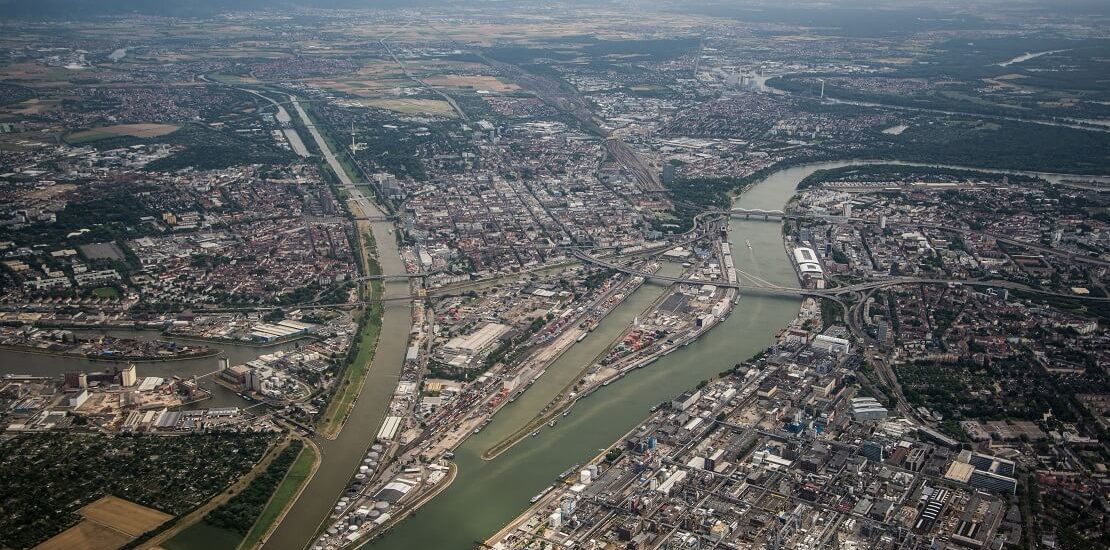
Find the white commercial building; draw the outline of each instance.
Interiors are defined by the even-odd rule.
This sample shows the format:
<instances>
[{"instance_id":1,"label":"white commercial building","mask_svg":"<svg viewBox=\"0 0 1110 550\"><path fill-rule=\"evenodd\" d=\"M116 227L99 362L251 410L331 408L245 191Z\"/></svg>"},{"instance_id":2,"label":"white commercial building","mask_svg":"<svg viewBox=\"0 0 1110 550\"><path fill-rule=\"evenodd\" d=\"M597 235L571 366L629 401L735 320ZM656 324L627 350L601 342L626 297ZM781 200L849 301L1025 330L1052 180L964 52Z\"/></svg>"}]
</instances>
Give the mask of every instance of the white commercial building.
<instances>
[{"instance_id":1,"label":"white commercial building","mask_svg":"<svg viewBox=\"0 0 1110 550\"><path fill-rule=\"evenodd\" d=\"M821 349L836 353L850 353L850 342L846 339L823 335L819 335L814 338L811 346L817 349Z\"/></svg>"}]
</instances>

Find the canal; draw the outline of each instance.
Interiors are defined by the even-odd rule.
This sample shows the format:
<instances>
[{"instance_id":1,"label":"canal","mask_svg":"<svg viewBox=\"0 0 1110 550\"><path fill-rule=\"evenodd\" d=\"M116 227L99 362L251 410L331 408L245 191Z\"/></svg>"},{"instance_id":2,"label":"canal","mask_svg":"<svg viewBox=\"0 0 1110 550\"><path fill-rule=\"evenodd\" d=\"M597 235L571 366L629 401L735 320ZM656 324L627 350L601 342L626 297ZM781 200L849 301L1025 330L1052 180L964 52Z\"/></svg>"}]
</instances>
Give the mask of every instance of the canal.
<instances>
[{"instance_id":1,"label":"canal","mask_svg":"<svg viewBox=\"0 0 1110 550\"><path fill-rule=\"evenodd\" d=\"M117 329L111 330L78 330L73 332L82 337L91 338L99 335L146 340L157 339L172 341L187 345L204 345L219 351L218 356L170 361L136 362L136 369L139 377L155 376L165 378L176 376L184 379L211 374L219 369L219 358L227 358L231 365L241 364L255 359L262 355L277 351L294 349L305 342L293 342L269 346L257 346L220 342L204 342L167 337L154 330ZM0 374L24 374L38 376L59 376L67 372L76 371L96 372L108 370L115 366L125 366L128 362L91 360L83 358L32 353L10 349L0 349ZM189 409L223 407L246 407L255 403L239 397L236 392L216 383L213 375L198 380L199 386L213 393L211 398L183 407Z\"/></svg>"},{"instance_id":2,"label":"canal","mask_svg":"<svg viewBox=\"0 0 1110 550\"><path fill-rule=\"evenodd\" d=\"M770 345L776 333L796 316L800 302L798 298L745 295L729 317L702 338L643 369L639 369L581 401L553 428L544 427L536 437L527 438L493 460L484 461L479 457L485 449L517 430L565 386L565 381L624 330L637 308L647 307L664 290L654 285L644 285L613 313L588 338L567 352L527 394L498 414L486 428L466 441L455 453L460 473L450 488L384 536L363 546L368 549L402 550L424 548L468 550L492 534L527 507L529 499L554 481L555 477L575 463L583 463L643 420L651 407L748 358ZM731 220L729 237L738 268L774 283L791 286L798 283L783 246L780 224L761 221ZM744 193L735 206L749 208L782 209L800 180L815 171L851 164L840 162L797 167L776 172Z\"/></svg>"}]
</instances>

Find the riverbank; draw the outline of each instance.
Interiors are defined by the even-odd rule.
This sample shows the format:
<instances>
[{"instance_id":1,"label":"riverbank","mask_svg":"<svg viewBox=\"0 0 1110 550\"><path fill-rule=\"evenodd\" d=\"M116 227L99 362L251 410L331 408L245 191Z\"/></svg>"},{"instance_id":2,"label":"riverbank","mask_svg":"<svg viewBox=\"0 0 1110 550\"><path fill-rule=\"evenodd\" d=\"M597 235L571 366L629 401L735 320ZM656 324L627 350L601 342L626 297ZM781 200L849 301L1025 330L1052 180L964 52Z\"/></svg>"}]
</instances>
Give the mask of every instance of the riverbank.
<instances>
[{"instance_id":1,"label":"riverbank","mask_svg":"<svg viewBox=\"0 0 1110 550\"><path fill-rule=\"evenodd\" d=\"M309 439L303 439L304 447L294 463L290 468L251 529L240 544L238 550L253 550L261 546L270 536L295 502L300 496L308 482L316 473L321 463L320 449Z\"/></svg>"},{"instance_id":2,"label":"riverbank","mask_svg":"<svg viewBox=\"0 0 1110 550\"><path fill-rule=\"evenodd\" d=\"M335 439L345 424L355 402L360 396L377 348L381 330L383 313L381 304L372 299L384 293L384 282L377 280L369 280L360 290L361 298L367 302L360 325L359 337L352 344L357 350L353 360L347 366L326 411L320 427L322 435L329 439ZM360 261L363 273L368 276L381 275L382 270L377 258L377 244L370 225L363 221L356 221L356 233L360 247ZM348 204L349 210L359 210L360 218L369 215L357 201L351 200Z\"/></svg>"},{"instance_id":3,"label":"riverbank","mask_svg":"<svg viewBox=\"0 0 1110 550\"><path fill-rule=\"evenodd\" d=\"M444 479L438 483L427 493L419 496L416 501L409 505L404 506L402 511L388 520L373 536L366 540L355 542L356 546L365 544L371 542L383 533L386 533L395 525L417 513L422 506L433 499L441 493L449 488L454 482L458 473L458 468L456 464L452 462Z\"/></svg>"},{"instance_id":4,"label":"riverbank","mask_svg":"<svg viewBox=\"0 0 1110 550\"><path fill-rule=\"evenodd\" d=\"M534 430L550 420L550 416L544 414L553 406L550 402L533 420L520 428L517 432L486 450L482 455L483 460L492 460L521 440ZM624 293L619 301L614 304L600 316L596 322L600 323L619 306L624 303L631 294L639 290L645 282L643 279L636 280L632 279L620 290ZM615 340L610 340L602 350L590 361L585 364L582 368L556 397L560 398L567 395L569 391L582 376L612 345ZM576 341L571 342L543 365L543 373L575 345L579 343L576 336ZM509 402L505 402L496 410L491 413L491 417L495 416ZM456 447L464 442L465 438L456 444ZM658 299L653 303L652 307L658 303ZM555 412L562 412L561 408Z\"/></svg>"},{"instance_id":5,"label":"riverbank","mask_svg":"<svg viewBox=\"0 0 1110 550\"><path fill-rule=\"evenodd\" d=\"M644 421L650 408L735 365L740 358L751 357L773 343L776 334L798 315L800 300L793 297L746 294L738 307L709 333L657 361L651 368L634 369L617 382L598 389L593 398L575 403L572 415L561 417L556 426L543 429L537 437L528 437L492 460L482 460L481 453L525 424L566 386L563 375L534 387L511 407L505 409L488 425L455 450L460 475L451 488L422 507L420 513L364 547L376 550L406 550L410 548L471 549L475 540L484 540L518 515L530 498L550 485L550 481L569 466L612 446L613 442ZM796 284L795 273L783 249L781 225L732 218L728 235L736 264L749 273L781 285ZM778 171L743 192L738 207L779 209L794 192L794 187L812 168ZM627 327L603 325L589 338L608 343ZM574 354L575 372L599 350L589 346ZM640 309L650 303L638 294L634 300ZM452 529L435 529L436 525L451 525ZM590 357L581 357L588 348Z\"/></svg>"},{"instance_id":6,"label":"riverbank","mask_svg":"<svg viewBox=\"0 0 1110 550\"><path fill-rule=\"evenodd\" d=\"M134 547L138 550L153 550L163 548L170 550L178 548L198 548L202 545L193 545L188 539L187 531L198 528L209 513L224 504L247 487L256 477L266 470L276 457L288 446L290 439L286 438L274 444L271 448L255 466L245 475L236 480L208 501L174 522L172 526ZM173 541L182 536L184 540L179 539L176 547Z\"/></svg>"},{"instance_id":7,"label":"riverbank","mask_svg":"<svg viewBox=\"0 0 1110 550\"><path fill-rule=\"evenodd\" d=\"M518 527L538 510L544 508L551 500L559 497L559 492L545 489L546 493L529 507L525 509L498 531L485 539L482 543L482 548L494 548L493 544L502 539ZM602 459L611 450L615 449L620 442L640 429L653 419L650 413L644 421L631 428L618 438L615 443L599 452L595 456L583 463L589 464ZM554 488L560 480L555 480L548 489Z\"/></svg>"},{"instance_id":8,"label":"riverbank","mask_svg":"<svg viewBox=\"0 0 1110 550\"><path fill-rule=\"evenodd\" d=\"M335 504L344 493L383 421L401 373L411 325L411 299L401 299L412 294L407 282L385 282L374 292L384 300L373 302L382 312L373 357L365 356L368 366L358 392L353 392L343 427L333 438L321 438L317 440L320 449L321 463L317 472L305 485L303 491L262 546L268 550L303 550L328 522ZM289 96L295 115L305 121L307 129L341 184L337 186L349 195L348 204L353 202L359 210L382 220L368 223L377 249L376 259L384 273L401 273L405 270L394 234L395 226L385 219L379 208L356 187L315 124L309 118L295 96Z\"/></svg>"},{"instance_id":9,"label":"riverbank","mask_svg":"<svg viewBox=\"0 0 1110 550\"><path fill-rule=\"evenodd\" d=\"M279 338L265 342L258 342L234 338L197 336L167 332L161 327L143 325L138 322L131 324L90 324L54 323L47 321L36 321L32 326L43 328L70 330L91 333L109 334L115 332L155 333L162 338L171 341L193 342L213 345L222 344L259 349L263 349L298 342L304 340L314 340L315 336L303 334ZM25 326L22 324L9 324L9 326Z\"/></svg>"},{"instance_id":10,"label":"riverbank","mask_svg":"<svg viewBox=\"0 0 1110 550\"><path fill-rule=\"evenodd\" d=\"M382 311L379 303L370 303L365 313L359 336L352 345L357 346L357 352L354 358L344 371L335 393L332 397L320 427L321 434L328 439L336 439L350 415L355 403L361 394L377 348L382 326ZM373 292L381 292L380 288Z\"/></svg>"}]
</instances>

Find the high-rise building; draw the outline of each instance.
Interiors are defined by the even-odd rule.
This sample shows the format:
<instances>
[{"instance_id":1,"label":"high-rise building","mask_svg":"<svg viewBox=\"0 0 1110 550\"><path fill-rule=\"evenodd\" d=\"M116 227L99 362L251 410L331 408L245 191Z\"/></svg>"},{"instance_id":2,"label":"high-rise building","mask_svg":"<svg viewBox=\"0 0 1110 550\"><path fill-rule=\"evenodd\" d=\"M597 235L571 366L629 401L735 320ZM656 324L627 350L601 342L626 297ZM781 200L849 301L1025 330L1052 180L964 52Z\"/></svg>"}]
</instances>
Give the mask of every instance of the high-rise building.
<instances>
[{"instance_id":1,"label":"high-rise building","mask_svg":"<svg viewBox=\"0 0 1110 550\"><path fill-rule=\"evenodd\" d=\"M132 363L120 371L119 377L121 386L128 387L136 385L137 381L137 377L136 366Z\"/></svg>"},{"instance_id":2,"label":"high-rise building","mask_svg":"<svg viewBox=\"0 0 1110 550\"><path fill-rule=\"evenodd\" d=\"M871 441L865 441L860 447L861 454L869 460L876 462L881 462L885 457L884 447L881 442Z\"/></svg>"},{"instance_id":3,"label":"high-rise building","mask_svg":"<svg viewBox=\"0 0 1110 550\"><path fill-rule=\"evenodd\" d=\"M81 371L65 372L64 379L65 387L77 389L79 388L83 389L88 387L88 377L86 373Z\"/></svg>"},{"instance_id":4,"label":"high-rise building","mask_svg":"<svg viewBox=\"0 0 1110 550\"><path fill-rule=\"evenodd\" d=\"M663 166L662 179L664 184L669 184L673 182L675 178L676 172L676 167L672 164L668 163Z\"/></svg>"}]
</instances>

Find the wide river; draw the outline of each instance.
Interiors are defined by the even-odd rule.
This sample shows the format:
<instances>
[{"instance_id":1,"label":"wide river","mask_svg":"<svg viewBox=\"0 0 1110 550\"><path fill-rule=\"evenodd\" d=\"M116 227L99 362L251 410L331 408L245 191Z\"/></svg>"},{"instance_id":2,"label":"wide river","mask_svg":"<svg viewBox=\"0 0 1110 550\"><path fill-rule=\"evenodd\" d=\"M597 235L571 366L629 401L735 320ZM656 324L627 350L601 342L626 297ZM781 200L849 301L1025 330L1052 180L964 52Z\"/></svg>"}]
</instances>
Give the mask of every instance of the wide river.
<instances>
[{"instance_id":1,"label":"wide river","mask_svg":"<svg viewBox=\"0 0 1110 550\"><path fill-rule=\"evenodd\" d=\"M638 315L666 290L660 286L646 283L613 312L584 340L574 346L521 398L505 407L485 429L468 439L456 452L459 475L449 488L387 534L363 547L370 549L413 549L466 550L488 537L527 507L530 499L573 464L586 461L647 417L649 408L746 359L771 344L776 333L798 313L798 298L744 294L730 316L698 341L628 375L579 402L554 428L543 427L537 437L527 438L489 462L480 459L481 452L523 426ZM410 310L407 301L387 302L380 342L364 390L341 434L334 440L316 439L323 452L321 467L268 542L266 550L303 550L332 508L377 432L400 371L410 326ZM733 219L729 235L737 268L778 284L793 286L798 282L783 246L780 223ZM790 198L799 182L813 171L869 162L849 161L816 164L780 170L747 190L735 205L746 208L781 209ZM77 368L100 370L107 364L0 350L0 372L54 375ZM140 375L203 374L216 369L215 358L202 360L139 365ZM372 224L384 273L399 273L403 271L389 222ZM235 364L271 350L218 345ZM217 397L200 406L243 405L236 395L209 382ZM407 283L386 283L386 295L399 296L407 294Z\"/></svg>"},{"instance_id":2,"label":"wide river","mask_svg":"<svg viewBox=\"0 0 1110 550\"><path fill-rule=\"evenodd\" d=\"M412 549L469 550L499 529L529 505L529 499L554 481L567 467L586 461L643 420L651 407L746 359L773 343L774 335L796 315L800 303L798 298L745 295L728 318L698 341L628 375L578 403L554 428L543 427L537 437L527 438L493 460L484 462L479 456L485 449L520 428L584 366L626 328L628 323L665 290L657 285L645 285L614 311L587 339L571 348L522 398L503 409L487 427L466 441L456 452L459 475L449 488L386 535L363 546L368 549L408 550ZM798 282L783 246L780 223L732 219L730 226L730 238L737 267L774 283L795 286ZM748 208L781 209L794 192L799 181L816 170L850 164L828 163L781 170L752 187L738 199L737 206Z\"/></svg>"},{"instance_id":3,"label":"wide river","mask_svg":"<svg viewBox=\"0 0 1110 550\"><path fill-rule=\"evenodd\" d=\"M527 507L531 497L553 482L555 477L573 464L586 461L649 415L649 408L748 358L771 344L776 333L798 313L798 298L745 295L727 319L702 338L643 369L636 370L580 402L553 428L544 427L538 436L525 439L490 462L479 458L485 449L516 431L530 419L666 290L662 286L646 283L605 319L596 330L562 356L521 398L505 407L484 430L470 438L455 452L459 471L453 484L410 518L364 548L466 550L488 537ZM406 301L387 302L382 334L367 382L349 420L336 440L316 439L323 455L321 467L265 546L267 550L302 550L332 509L377 431L397 380L408 337L410 310ZM792 286L798 282L783 246L780 223L732 219L729 239L738 268L772 282ZM780 209L792 195L799 181L816 170L850 164L837 162L780 170L744 192L736 205L747 208ZM56 375L76 368L102 370L107 364L21 353L0 351L0 372ZM204 374L217 369L216 358L202 360L139 365L140 375ZM372 224L384 273L403 272L389 222ZM271 350L218 345L235 364ZM209 382L217 397L201 406L244 404L235 394ZM406 283L386 283L386 295L407 294Z\"/></svg>"}]
</instances>

